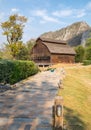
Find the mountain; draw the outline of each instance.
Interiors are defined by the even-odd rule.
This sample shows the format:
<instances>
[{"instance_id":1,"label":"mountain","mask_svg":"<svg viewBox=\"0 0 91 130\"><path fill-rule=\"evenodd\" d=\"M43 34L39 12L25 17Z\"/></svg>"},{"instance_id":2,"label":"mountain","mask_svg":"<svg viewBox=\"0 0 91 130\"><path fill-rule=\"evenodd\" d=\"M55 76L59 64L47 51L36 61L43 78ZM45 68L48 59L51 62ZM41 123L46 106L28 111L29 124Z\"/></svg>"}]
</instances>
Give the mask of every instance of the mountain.
<instances>
[{"instance_id":1,"label":"mountain","mask_svg":"<svg viewBox=\"0 0 91 130\"><path fill-rule=\"evenodd\" d=\"M62 40L67 41L70 46L76 46L82 44L82 45L85 44L86 38L88 38L88 36L91 30L90 26L85 22L81 21L83 22L79 22L73 23L73 24L61 29L54 32L48 32L41 35L41 37L46 38L48 38L58 40Z\"/></svg>"},{"instance_id":2,"label":"mountain","mask_svg":"<svg viewBox=\"0 0 91 130\"><path fill-rule=\"evenodd\" d=\"M90 29L86 31L82 34L81 43L82 46L85 46L86 40L89 38L91 38L91 29Z\"/></svg>"}]
</instances>

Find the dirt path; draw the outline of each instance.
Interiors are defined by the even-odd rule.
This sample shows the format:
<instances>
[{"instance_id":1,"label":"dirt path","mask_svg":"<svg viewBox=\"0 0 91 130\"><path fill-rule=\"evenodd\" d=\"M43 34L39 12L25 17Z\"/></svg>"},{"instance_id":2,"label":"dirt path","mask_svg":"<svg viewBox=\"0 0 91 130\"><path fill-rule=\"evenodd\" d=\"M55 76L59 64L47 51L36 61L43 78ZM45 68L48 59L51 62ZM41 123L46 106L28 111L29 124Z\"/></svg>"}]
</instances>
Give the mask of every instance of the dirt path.
<instances>
[{"instance_id":1,"label":"dirt path","mask_svg":"<svg viewBox=\"0 0 91 130\"><path fill-rule=\"evenodd\" d=\"M52 107L55 95L56 95L57 91L58 84L60 77L60 72L54 71L56 72L45 71L47 72L42 72L36 75L31 78L20 84L21 86L21 87L15 90L8 91L7 93L0 95L0 130L52 130L51 126L52 122Z\"/></svg>"}]
</instances>

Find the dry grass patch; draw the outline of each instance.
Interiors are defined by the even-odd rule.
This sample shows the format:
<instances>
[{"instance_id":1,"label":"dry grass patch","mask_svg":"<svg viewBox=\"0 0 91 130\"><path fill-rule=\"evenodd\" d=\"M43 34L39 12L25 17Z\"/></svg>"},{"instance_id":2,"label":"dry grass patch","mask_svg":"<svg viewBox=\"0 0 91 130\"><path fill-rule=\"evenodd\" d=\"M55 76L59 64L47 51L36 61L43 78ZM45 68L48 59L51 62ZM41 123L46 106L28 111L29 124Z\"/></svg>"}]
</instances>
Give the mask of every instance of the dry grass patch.
<instances>
[{"instance_id":1,"label":"dry grass patch","mask_svg":"<svg viewBox=\"0 0 91 130\"><path fill-rule=\"evenodd\" d=\"M64 116L66 123L67 124L69 125L69 129L72 130L91 130L91 66L87 66L75 65L71 66L66 65L66 67L64 64L64 67L66 71L66 77L63 82L64 88L63 90L59 91L59 93L58 94L63 96L64 100Z\"/></svg>"}]
</instances>

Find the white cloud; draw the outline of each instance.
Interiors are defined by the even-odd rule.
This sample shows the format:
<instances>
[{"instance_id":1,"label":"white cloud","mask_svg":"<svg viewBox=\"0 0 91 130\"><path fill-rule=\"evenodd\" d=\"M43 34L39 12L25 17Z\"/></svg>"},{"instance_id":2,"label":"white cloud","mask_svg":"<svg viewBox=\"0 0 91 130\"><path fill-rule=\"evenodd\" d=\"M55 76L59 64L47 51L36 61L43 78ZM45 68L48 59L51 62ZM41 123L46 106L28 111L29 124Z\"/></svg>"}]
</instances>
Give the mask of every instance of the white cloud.
<instances>
[{"instance_id":1,"label":"white cloud","mask_svg":"<svg viewBox=\"0 0 91 130\"><path fill-rule=\"evenodd\" d=\"M19 12L19 9L15 8L12 8L11 11L12 13L16 13Z\"/></svg>"},{"instance_id":2,"label":"white cloud","mask_svg":"<svg viewBox=\"0 0 91 130\"><path fill-rule=\"evenodd\" d=\"M44 14L43 19L46 21L59 23L59 20L55 18L45 15Z\"/></svg>"},{"instance_id":3,"label":"white cloud","mask_svg":"<svg viewBox=\"0 0 91 130\"><path fill-rule=\"evenodd\" d=\"M84 17L86 15L86 11L83 9L81 10L77 10L76 13L77 11L77 16L75 17L79 18Z\"/></svg>"},{"instance_id":4,"label":"white cloud","mask_svg":"<svg viewBox=\"0 0 91 130\"><path fill-rule=\"evenodd\" d=\"M89 2L88 4L87 2L86 8L87 10L91 9L91 2Z\"/></svg>"},{"instance_id":5,"label":"white cloud","mask_svg":"<svg viewBox=\"0 0 91 130\"><path fill-rule=\"evenodd\" d=\"M85 16L87 12L85 8L83 9L68 9L56 11L52 13L54 16L59 17L63 17L64 18L69 16L70 17L81 18Z\"/></svg>"},{"instance_id":6,"label":"white cloud","mask_svg":"<svg viewBox=\"0 0 91 130\"><path fill-rule=\"evenodd\" d=\"M75 18L81 18L85 16L87 12L85 9L73 9L73 13L72 17Z\"/></svg>"},{"instance_id":7,"label":"white cloud","mask_svg":"<svg viewBox=\"0 0 91 130\"><path fill-rule=\"evenodd\" d=\"M32 15L41 17L43 19L39 22L43 23L50 22L59 23L59 20L58 19L48 15L46 10L36 10L32 12Z\"/></svg>"},{"instance_id":8,"label":"white cloud","mask_svg":"<svg viewBox=\"0 0 91 130\"><path fill-rule=\"evenodd\" d=\"M73 15L72 14L72 10L70 9L65 9L67 10L62 10L53 12L52 14L55 16L60 17L65 17Z\"/></svg>"},{"instance_id":9,"label":"white cloud","mask_svg":"<svg viewBox=\"0 0 91 130\"><path fill-rule=\"evenodd\" d=\"M42 17L47 14L45 13L48 11L44 10L35 10L31 12L34 14L32 15L38 16L42 16Z\"/></svg>"},{"instance_id":10,"label":"white cloud","mask_svg":"<svg viewBox=\"0 0 91 130\"><path fill-rule=\"evenodd\" d=\"M41 25L42 24L45 24L47 22L43 20L40 20Z\"/></svg>"}]
</instances>

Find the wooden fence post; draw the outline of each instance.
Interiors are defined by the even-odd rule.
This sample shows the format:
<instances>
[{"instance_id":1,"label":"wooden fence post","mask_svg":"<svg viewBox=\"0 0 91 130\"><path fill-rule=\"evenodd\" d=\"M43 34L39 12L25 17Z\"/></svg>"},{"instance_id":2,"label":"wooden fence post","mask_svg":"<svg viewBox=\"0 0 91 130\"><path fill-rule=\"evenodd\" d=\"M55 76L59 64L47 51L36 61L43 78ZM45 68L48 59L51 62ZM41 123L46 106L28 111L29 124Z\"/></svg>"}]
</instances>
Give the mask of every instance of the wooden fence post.
<instances>
[{"instance_id":1,"label":"wooden fence post","mask_svg":"<svg viewBox=\"0 0 91 130\"><path fill-rule=\"evenodd\" d=\"M63 130L63 98L60 96L56 96L54 103L53 110L53 126L54 130Z\"/></svg>"}]
</instances>

